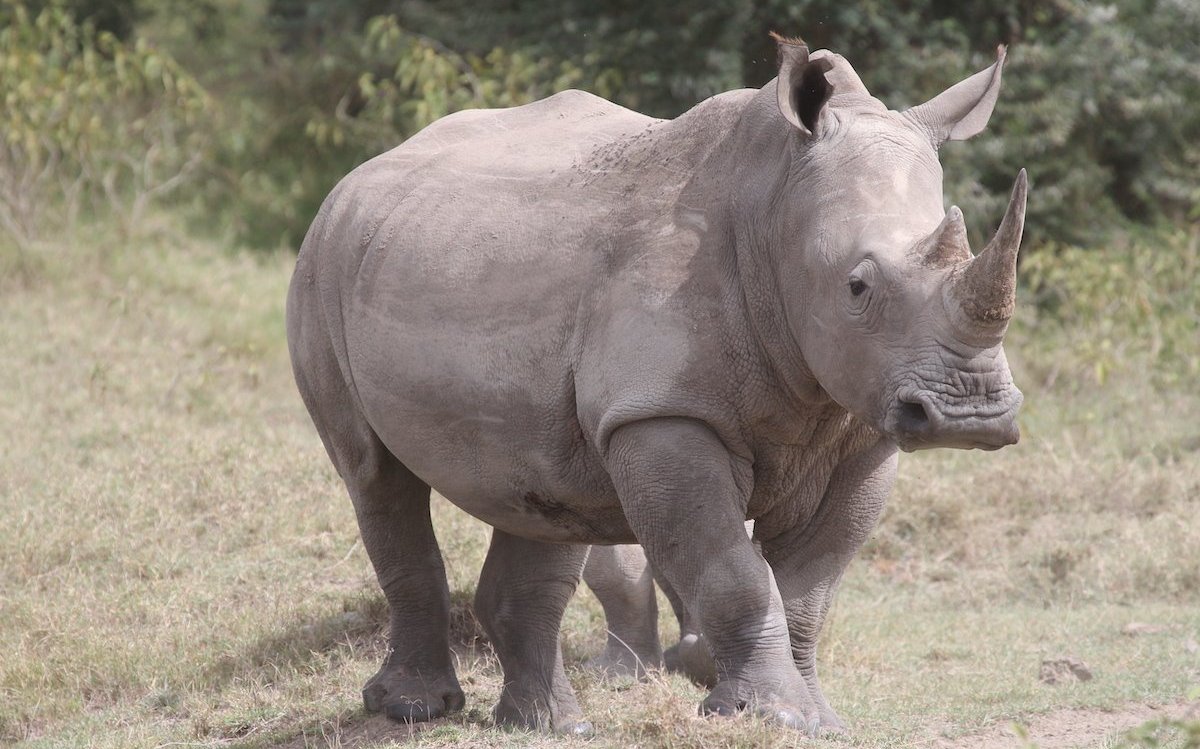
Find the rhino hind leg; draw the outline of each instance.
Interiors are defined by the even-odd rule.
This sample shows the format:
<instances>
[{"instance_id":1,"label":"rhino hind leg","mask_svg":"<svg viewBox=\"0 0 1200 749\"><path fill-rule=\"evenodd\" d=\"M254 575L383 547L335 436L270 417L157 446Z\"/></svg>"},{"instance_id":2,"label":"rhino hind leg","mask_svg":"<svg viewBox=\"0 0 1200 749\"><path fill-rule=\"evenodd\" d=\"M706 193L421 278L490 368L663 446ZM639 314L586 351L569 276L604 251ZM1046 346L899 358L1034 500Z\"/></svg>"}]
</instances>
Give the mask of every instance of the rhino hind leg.
<instances>
[{"instance_id":1,"label":"rhino hind leg","mask_svg":"<svg viewBox=\"0 0 1200 749\"><path fill-rule=\"evenodd\" d=\"M634 545L592 546L583 575L584 579L602 605L606 619L607 639L605 650L587 663L589 667L607 676L622 678L641 678L650 669L660 667L662 660L657 624L658 612L653 576L647 560L640 546Z\"/></svg>"},{"instance_id":2,"label":"rhino hind leg","mask_svg":"<svg viewBox=\"0 0 1200 749\"><path fill-rule=\"evenodd\" d=\"M390 718L404 722L428 721L462 709L465 699L453 668L449 640L449 594L442 558L435 539L429 512L430 488L389 455L388 466L370 487L351 489L364 543L388 602L390 619L389 651L379 671L364 685L363 693L364 708L371 712L383 712Z\"/></svg>"},{"instance_id":3,"label":"rhino hind leg","mask_svg":"<svg viewBox=\"0 0 1200 749\"><path fill-rule=\"evenodd\" d=\"M641 546L637 545L593 546L582 576L603 607L608 635L605 650L587 665L607 676L641 678L648 669L664 665L669 671L683 674L700 686L712 689L717 683L716 666L707 643L700 631L698 622L688 614L679 596L664 577L654 572ZM658 611L654 583L663 590L679 623L680 641L662 652L657 627Z\"/></svg>"},{"instance_id":4,"label":"rhino hind leg","mask_svg":"<svg viewBox=\"0 0 1200 749\"><path fill-rule=\"evenodd\" d=\"M449 593L443 563L429 515L430 489L387 450L360 413L346 385L323 326L312 335L310 326L320 326L320 318L311 301L293 291L294 297L289 303L289 341L299 390L332 461L344 481L354 505L361 536L389 606L389 651L380 669L365 685L362 693L365 709L405 722L430 720L462 708L465 700L454 670L449 643Z\"/></svg>"},{"instance_id":5,"label":"rhino hind leg","mask_svg":"<svg viewBox=\"0 0 1200 749\"><path fill-rule=\"evenodd\" d=\"M465 699L455 673L449 642L450 602L447 581L429 512L430 488L381 447L377 440L366 452L370 457L353 473L342 471L351 495L364 545L389 606L389 650L379 671L367 681L362 692L364 707L368 712L382 712L395 721L414 722L431 720L462 709Z\"/></svg>"},{"instance_id":6,"label":"rhino hind leg","mask_svg":"<svg viewBox=\"0 0 1200 749\"><path fill-rule=\"evenodd\" d=\"M584 546L552 544L524 539L495 529L475 596L475 611L499 658L504 676L504 684L500 698L492 713L498 725L588 735L593 727L585 720L564 670L559 635L563 613L579 581L587 552Z\"/></svg>"}]
</instances>

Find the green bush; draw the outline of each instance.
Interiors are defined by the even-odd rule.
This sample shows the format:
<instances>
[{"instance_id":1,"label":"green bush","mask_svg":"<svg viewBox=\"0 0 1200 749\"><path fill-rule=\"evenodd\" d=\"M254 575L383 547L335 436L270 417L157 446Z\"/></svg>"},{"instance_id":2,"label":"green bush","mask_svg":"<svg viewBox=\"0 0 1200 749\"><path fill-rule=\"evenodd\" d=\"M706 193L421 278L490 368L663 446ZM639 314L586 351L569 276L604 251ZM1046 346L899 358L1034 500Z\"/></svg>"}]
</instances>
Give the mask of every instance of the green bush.
<instances>
[{"instance_id":1,"label":"green bush","mask_svg":"<svg viewBox=\"0 0 1200 749\"><path fill-rule=\"evenodd\" d=\"M339 146L352 141L371 154L390 148L442 116L465 108L508 107L524 104L578 84L583 74L570 64L535 58L522 52L495 48L484 55L460 54L429 37L402 28L395 16L379 16L368 21L356 53L358 66L363 70L353 85L349 86L332 113L316 113L306 126L306 133L319 144Z\"/></svg>"},{"instance_id":2,"label":"green bush","mask_svg":"<svg viewBox=\"0 0 1200 749\"><path fill-rule=\"evenodd\" d=\"M1193 0L1113 0L1104 4L1075 0L1046 3L922 0L898 4L876 0L848 4L835 0L769 0L756 6L751 45L744 54L748 83L760 84L775 73L760 61L773 54L761 33L769 26L804 36L814 46L835 49L851 60L870 90L896 109L918 103L994 60L996 44L1010 45L1004 88L988 131L970 144L949 144L943 149L948 199L964 208L976 242L1000 219L1015 172L1022 166L1029 168L1032 183L1028 227L1032 244L1052 243L1091 246L1104 243L1112 233L1136 225L1185 222L1200 209L1200 9Z\"/></svg>"},{"instance_id":3,"label":"green bush","mask_svg":"<svg viewBox=\"0 0 1200 749\"><path fill-rule=\"evenodd\" d=\"M205 19L219 18L224 4L200 2L179 7L187 22L160 15L148 29L173 47L187 49L210 71L205 81L211 89L223 91L215 159L200 200L202 213L220 212L241 240L257 247L298 246L321 202L337 181L358 164L393 147L440 116L465 108L520 105L579 83L580 74L571 64L534 57L520 50L490 49L482 54L459 53L434 39L402 27L392 15L370 18L361 29L333 14L289 14L281 26L280 19L229 7L230 13L242 13L238 29ZM243 58L251 51L264 69L246 76ZM328 26L301 22L312 18L328 21ZM194 29L210 29L204 39Z\"/></svg>"},{"instance_id":4,"label":"green bush","mask_svg":"<svg viewBox=\"0 0 1200 749\"><path fill-rule=\"evenodd\" d=\"M1200 264L1200 228L1139 237L1114 246L1092 249L1051 244L1026 257L1021 267L1022 281L1031 293L1027 304L1023 299L1020 324L1035 335L1025 336L1024 355L1030 362L1040 362L1035 372L1039 379L1072 382L1075 389L1084 390L1116 377L1146 380L1161 388L1184 387L1200 378Z\"/></svg>"},{"instance_id":5,"label":"green bush","mask_svg":"<svg viewBox=\"0 0 1200 749\"><path fill-rule=\"evenodd\" d=\"M615 0L572 0L551 4L450 0L260 0L159 0L154 4L125 0L30 0L40 11L21 10L17 0L0 0L5 19L6 45L70 46L74 60L90 45L101 69L113 62L103 48L126 50L133 68L157 58L179 83L192 71L216 100L196 107L210 122L207 128L178 127L188 87L121 92L89 101L109 110L104 125L149 122L129 101L171 103L159 110L174 134L163 143L192 139L184 151L205 161L183 171L204 174L203 188L190 194L207 226L217 214L250 244L296 246L327 190L358 163L398 143L435 118L464 107L516 105L571 85L655 116L673 117L710 94L744 85L760 86L775 74L775 51L766 32L775 29L846 54L872 91L897 109L925 100L993 60L997 42L1010 44L1005 87L989 132L972 143L945 146L946 198L964 208L976 244L999 221L1015 171L1026 165L1034 182L1027 230L1031 246L1095 246L1137 227L1183 226L1200 216L1200 7L1190 0L1114 0L1101 6L1084 0L999 5L982 0L843 3L835 0L693 0L637 6ZM36 87L35 106L54 99L43 91L80 82L79 70L22 62L5 70L4 90ZM174 145L154 149L159 184L183 164ZM20 205L7 230L27 237L39 221ZM47 159L22 152L5 168L39 174ZM133 183L133 168L112 182L126 198L148 191ZM73 7L95 19L54 31ZM61 183L57 189L69 197L95 190ZM71 160L61 146L39 146L57 160ZM93 23L129 35L130 42L93 30Z\"/></svg>"},{"instance_id":6,"label":"green bush","mask_svg":"<svg viewBox=\"0 0 1200 749\"><path fill-rule=\"evenodd\" d=\"M110 33L122 40L127 39L134 34L137 23L145 17L146 9L140 0L24 0L25 7L35 16L47 7L59 8L66 11L79 22L88 22L100 31Z\"/></svg>"},{"instance_id":7,"label":"green bush","mask_svg":"<svg viewBox=\"0 0 1200 749\"><path fill-rule=\"evenodd\" d=\"M33 14L20 2L5 0L0 5L0 180L0 228L22 247L32 240L49 220L47 211L62 212L70 223L85 204L113 211L126 229L138 223L148 203L177 189L204 164L208 137L202 123L211 103L206 91L167 54L142 40L127 44L87 23L79 23L63 8L52 4Z\"/></svg>"}]
</instances>

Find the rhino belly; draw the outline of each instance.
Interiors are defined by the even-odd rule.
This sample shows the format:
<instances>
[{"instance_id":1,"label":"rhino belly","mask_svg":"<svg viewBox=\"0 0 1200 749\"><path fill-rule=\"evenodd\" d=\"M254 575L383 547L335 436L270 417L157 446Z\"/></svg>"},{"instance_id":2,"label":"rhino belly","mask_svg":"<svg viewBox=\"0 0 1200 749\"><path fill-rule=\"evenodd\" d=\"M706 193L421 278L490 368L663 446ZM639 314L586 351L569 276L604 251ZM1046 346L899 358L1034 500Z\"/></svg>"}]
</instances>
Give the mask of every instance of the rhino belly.
<instances>
[{"instance_id":1,"label":"rhino belly","mask_svg":"<svg viewBox=\"0 0 1200 749\"><path fill-rule=\"evenodd\" d=\"M552 398L553 382L524 382L519 388L503 377L472 377L466 372L486 373L489 363L486 348L479 357L467 355L470 349L427 334L388 339L385 350L371 357L370 374L355 373L356 386L369 423L386 446L406 466L454 504L478 518L515 535L549 541L595 543L627 542L633 539L614 492L589 445L582 438L568 404Z\"/></svg>"}]
</instances>

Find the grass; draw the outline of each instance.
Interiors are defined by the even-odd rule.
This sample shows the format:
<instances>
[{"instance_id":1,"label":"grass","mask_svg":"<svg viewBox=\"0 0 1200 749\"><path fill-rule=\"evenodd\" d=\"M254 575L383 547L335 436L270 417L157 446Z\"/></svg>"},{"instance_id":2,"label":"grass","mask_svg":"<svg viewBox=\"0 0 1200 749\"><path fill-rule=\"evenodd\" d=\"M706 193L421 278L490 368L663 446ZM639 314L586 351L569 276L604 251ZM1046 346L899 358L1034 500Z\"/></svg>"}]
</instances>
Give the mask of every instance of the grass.
<instances>
[{"instance_id":1,"label":"grass","mask_svg":"<svg viewBox=\"0 0 1200 749\"><path fill-rule=\"evenodd\" d=\"M465 713L411 733L363 719L358 692L381 658L384 610L348 502L294 391L283 338L282 302L293 259L287 255L250 255L181 235L168 220L129 243L99 228L88 234L35 246L22 256L0 247L0 352L5 369L0 412L0 743L31 747L286 746L390 745L543 746L556 739L493 729L486 718L501 681L487 645L473 644L469 602L488 538L487 528L440 500L434 510L459 617L459 673L469 701ZM694 716L702 692L675 676L658 675L643 684L604 684L577 666L603 646L603 620L595 599L583 588L565 615L564 648L583 707L599 729L596 746L907 746L964 745L973 733L1062 708L1179 703L1200 678L1200 571L1200 397L1191 368L1200 339L1172 343L1170 360L1107 328L1121 347L1102 368L1095 367L1097 316L1043 318L1027 308L1010 336L1010 356L1027 397L1022 444L994 454L939 452L904 457L898 487L880 527L847 577L824 637L822 668L830 698L855 731L849 738L811 742L750 719L706 720ZM1037 680L1040 661L1063 654L1083 659L1096 675L1091 681L1049 687ZM1195 293L1157 318L1154 330L1196 330ZM1130 623L1154 624L1158 630L1124 635ZM665 641L675 631L663 604Z\"/></svg>"}]
</instances>

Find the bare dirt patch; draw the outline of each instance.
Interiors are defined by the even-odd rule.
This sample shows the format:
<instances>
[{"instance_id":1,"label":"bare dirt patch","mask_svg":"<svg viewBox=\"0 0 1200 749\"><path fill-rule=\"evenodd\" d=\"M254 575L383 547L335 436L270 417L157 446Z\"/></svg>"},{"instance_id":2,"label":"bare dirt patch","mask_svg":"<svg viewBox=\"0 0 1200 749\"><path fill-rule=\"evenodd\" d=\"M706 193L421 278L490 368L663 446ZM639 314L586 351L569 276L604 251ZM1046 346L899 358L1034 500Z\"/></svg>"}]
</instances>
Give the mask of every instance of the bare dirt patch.
<instances>
[{"instance_id":1,"label":"bare dirt patch","mask_svg":"<svg viewBox=\"0 0 1200 749\"><path fill-rule=\"evenodd\" d=\"M1200 718L1200 702L1183 702L1170 705L1160 705L1133 703L1111 710L1088 708L1060 710L1022 720L995 726L983 732L952 738L940 738L928 745L937 749L1023 749L1032 745L1041 749L1076 749L1096 746L1108 738L1153 720L1187 720ZM1025 736L1019 734L1018 725L1023 727Z\"/></svg>"}]
</instances>

